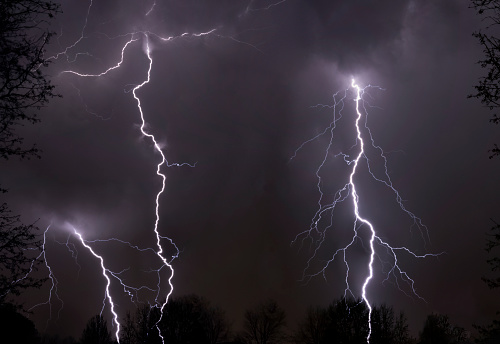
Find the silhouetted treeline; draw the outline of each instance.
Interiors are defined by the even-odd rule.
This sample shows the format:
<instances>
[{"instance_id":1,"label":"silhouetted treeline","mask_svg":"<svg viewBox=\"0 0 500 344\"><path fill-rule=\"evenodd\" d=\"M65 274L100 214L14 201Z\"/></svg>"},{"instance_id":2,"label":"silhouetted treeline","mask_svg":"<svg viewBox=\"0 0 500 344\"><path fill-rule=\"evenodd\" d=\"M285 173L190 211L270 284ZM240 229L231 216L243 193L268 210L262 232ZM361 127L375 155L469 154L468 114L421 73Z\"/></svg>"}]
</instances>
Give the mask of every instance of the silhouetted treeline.
<instances>
[{"instance_id":1,"label":"silhouetted treeline","mask_svg":"<svg viewBox=\"0 0 500 344\"><path fill-rule=\"evenodd\" d=\"M300 324L294 335L294 342L312 344L335 343L343 344L346 343L366 343L369 332L368 317L368 310L364 302L360 300L344 299L333 301L327 308L310 308L307 313L304 319ZM410 335L407 320L403 313L395 315L393 309L383 304L382 306L373 308L371 316L371 330L370 343L399 344L405 344L414 342Z\"/></svg>"},{"instance_id":2,"label":"silhouetted treeline","mask_svg":"<svg viewBox=\"0 0 500 344\"><path fill-rule=\"evenodd\" d=\"M120 344L161 344L162 340L159 335L159 329L165 344L215 344L219 343L250 344L277 344L281 343L302 344L366 344L369 331L367 306L360 300L342 298L334 301L326 307L310 307L299 323L291 327L287 324L285 311L273 300L267 300L243 312L243 328L239 331L233 331L222 309L213 305L205 298L195 295L187 295L173 298L165 305L162 316L160 308L143 305L128 313L121 319ZM447 315L430 314L424 322L417 338L412 337L410 333L407 318L403 312L396 313L391 306L382 305L372 307L370 344L465 344L472 343L464 329L451 324ZM63 344L116 344L115 328L111 328L102 316L96 315L90 318L84 327L78 340L50 335L40 335L31 320L18 312L14 306L7 304L0 304L0 343ZM481 336L477 341L485 339Z\"/></svg>"},{"instance_id":3,"label":"silhouetted treeline","mask_svg":"<svg viewBox=\"0 0 500 344\"><path fill-rule=\"evenodd\" d=\"M161 315L161 311L158 307L141 306L132 314L128 313L123 322L123 327L121 334L120 342L124 344L133 344L137 343L152 344L158 344L162 343L159 333L160 330L165 343L191 343L210 344L221 343L227 340L230 333L229 325L226 320L224 311L217 307L211 305L206 299L196 295L188 295L170 299L163 309L163 315Z\"/></svg>"}]
</instances>

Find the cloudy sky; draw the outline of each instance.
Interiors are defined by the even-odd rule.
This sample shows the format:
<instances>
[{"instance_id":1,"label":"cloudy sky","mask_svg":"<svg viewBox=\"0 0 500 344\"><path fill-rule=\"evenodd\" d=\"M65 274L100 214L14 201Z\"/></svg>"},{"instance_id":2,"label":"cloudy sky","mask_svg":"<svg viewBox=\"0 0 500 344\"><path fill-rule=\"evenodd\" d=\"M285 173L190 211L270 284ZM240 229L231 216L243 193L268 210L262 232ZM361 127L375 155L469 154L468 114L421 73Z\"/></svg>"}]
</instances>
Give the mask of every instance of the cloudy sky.
<instances>
[{"instance_id":1,"label":"cloudy sky","mask_svg":"<svg viewBox=\"0 0 500 344\"><path fill-rule=\"evenodd\" d=\"M35 308L33 317L40 329L78 337L88 318L101 311L105 283L98 263L68 229L75 226L86 240L118 238L143 248L154 247L155 197L162 184L155 167L161 160L150 139L140 133L141 118L132 90L147 79L149 62L145 47L149 44L152 60L151 81L138 91L148 132L156 137L169 163L185 162L196 166L162 168L167 183L160 201L159 233L174 240L181 253L174 262L174 296L197 292L225 310L238 329L244 310L267 298L274 298L286 309L291 327L300 319L308 305L325 305L345 293L345 266L337 261L327 269L325 275L300 281L314 248L309 241L290 245L297 234L309 229L318 206L317 169L325 154L328 135L306 145L290 160L300 145L330 125L334 110L316 104L334 105L333 93L349 88L353 77L361 87L372 85L364 95L369 112L368 123L376 143L386 151L388 171L407 208L423 220L430 236L425 240L396 202L392 192L367 176L366 162L360 164L359 185L360 211L374 223L379 237L396 246L406 245L418 254L445 252L437 258L416 259L401 254L401 267L414 279L419 298L397 288L395 278L384 282L390 260L380 246L367 296L376 304L386 303L406 313L414 334L421 328L425 315L434 312L448 314L453 322L470 329L472 323L486 323L500 307L495 296L479 278L488 272L484 247L491 216L498 219L500 159L488 160L488 150L498 136L498 129L487 121L491 114L477 101L466 98L483 72L476 63L483 52L471 33L484 25L465 1L234 1L100 1L62 1L63 14L57 15L53 28L57 33L46 56L55 56L48 72L63 98L54 100L42 112L42 124L24 129L23 135L43 149L42 159L9 163L1 167L2 184L9 187L9 203L28 222L38 219L39 228L47 231L46 258L57 278L60 301L53 297L52 318L47 304ZM151 251L141 252L115 241L90 243L112 271L120 272L128 285L156 287L155 273L162 263ZM342 120L336 129L327 163L321 173L325 204L345 182L348 166L338 152L354 152L354 92L347 91ZM352 205L346 202L335 211L333 225L306 273L314 273L352 237ZM351 262L350 288L358 298L368 259L366 228L360 228L360 239L348 257ZM115 279L111 288L121 316L135 307ZM28 306L48 299L50 283L25 295ZM119 63L125 43L122 66L100 77L83 77L70 73L98 74ZM168 270L162 270L162 296L168 293ZM154 301L153 293L140 292L141 302ZM163 240L169 258L174 248Z\"/></svg>"}]
</instances>

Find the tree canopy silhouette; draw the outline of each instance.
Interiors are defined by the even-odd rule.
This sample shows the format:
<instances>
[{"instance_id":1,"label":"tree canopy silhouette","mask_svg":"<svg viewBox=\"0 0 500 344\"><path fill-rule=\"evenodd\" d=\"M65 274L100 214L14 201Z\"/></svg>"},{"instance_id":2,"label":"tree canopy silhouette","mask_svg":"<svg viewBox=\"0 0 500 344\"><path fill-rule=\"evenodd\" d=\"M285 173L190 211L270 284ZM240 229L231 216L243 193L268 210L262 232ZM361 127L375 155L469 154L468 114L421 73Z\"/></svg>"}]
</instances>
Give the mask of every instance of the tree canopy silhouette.
<instances>
[{"instance_id":1,"label":"tree canopy silhouette","mask_svg":"<svg viewBox=\"0 0 500 344\"><path fill-rule=\"evenodd\" d=\"M366 343L368 332L368 309L363 301L343 298L334 301L326 308L310 308L307 313L304 319L300 324L294 335L294 342L298 344L320 344L337 343L362 344ZM406 318L402 312L396 317L391 306L382 305L380 306L374 306L372 310L372 332L370 339L370 344L407 344L412 343L412 339L410 335Z\"/></svg>"},{"instance_id":2,"label":"tree canopy silhouette","mask_svg":"<svg viewBox=\"0 0 500 344\"><path fill-rule=\"evenodd\" d=\"M458 344L464 342L466 338L464 329L451 324L447 315L435 314L434 313L427 316L421 334L420 332L419 344Z\"/></svg>"},{"instance_id":3,"label":"tree canopy silhouette","mask_svg":"<svg viewBox=\"0 0 500 344\"><path fill-rule=\"evenodd\" d=\"M45 48L53 34L49 29L49 21L59 10L59 5L47 0L6 0L0 7L0 160L6 160L13 156L23 158L38 155L39 151L36 146L24 147L23 138L15 130L26 123L37 123L39 119L35 111L56 95L48 77L43 73L43 69L48 63L44 56ZM0 203L0 302L4 302L8 294L19 295L22 290L31 287L38 287L44 281L27 275L41 262L33 263L33 249L41 247L40 239L34 234L37 227L30 225L22 225L19 216L12 213L6 203ZM0 188L0 194L7 190Z\"/></svg>"},{"instance_id":4,"label":"tree canopy silhouette","mask_svg":"<svg viewBox=\"0 0 500 344\"><path fill-rule=\"evenodd\" d=\"M123 327L121 333L121 343L127 344L138 343L158 344L162 342L158 334L157 324L161 332L165 343L174 344L214 344L222 342L226 340L229 334L229 326L225 318L225 313L219 308L211 305L208 300L200 296L193 294L171 298L165 306L163 310L163 315L160 319L160 311L158 308L145 305L138 308L133 318L130 314L126 315Z\"/></svg>"},{"instance_id":5,"label":"tree canopy silhouette","mask_svg":"<svg viewBox=\"0 0 500 344\"><path fill-rule=\"evenodd\" d=\"M171 299L164 308L163 315L159 325L165 342L179 344L193 344L197 343L204 344L214 344L219 342L227 337L228 327L224 317L224 312L220 309L211 305L206 299L196 295L192 294Z\"/></svg>"},{"instance_id":6,"label":"tree canopy silhouette","mask_svg":"<svg viewBox=\"0 0 500 344\"><path fill-rule=\"evenodd\" d=\"M480 66L487 70L486 75L480 78L478 83L475 87L476 93L468 96L477 98L491 110L497 110L500 106L500 40L497 36L500 23L500 0L471 0L471 7L481 16L486 25L485 29L474 32L473 36L477 38L483 49L484 59L479 61ZM497 343L500 342L500 320L496 319L487 326L475 326L481 335L477 342L486 343L493 342ZM500 246L500 224L493 220L492 233L490 239L488 239L486 250L490 254ZM493 271L500 269L500 256L497 251L495 255L487 261ZM495 277L482 277L491 289L500 287L500 276ZM500 155L500 147L496 143L490 151L490 159ZM500 124L500 116L495 112L490 120L493 124Z\"/></svg>"},{"instance_id":7,"label":"tree canopy silhouette","mask_svg":"<svg viewBox=\"0 0 500 344\"><path fill-rule=\"evenodd\" d=\"M294 342L298 344L321 344L325 342L326 333L329 325L328 316L326 309L319 307L312 307L308 309L304 319L300 323L294 335Z\"/></svg>"},{"instance_id":8,"label":"tree canopy silhouette","mask_svg":"<svg viewBox=\"0 0 500 344\"><path fill-rule=\"evenodd\" d=\"M86 326L83 331L82 336L80 340L80 344L113 344L112 336L107 326L107 321L100 315L95 315L87 322Z\"/></svg>"},{"instance_id":9,"label":"tree canopy silhouette","mask_svg":"<svg viewBox=\"0 0 500 344\"><path fill-rule=\"evenodd\" d=\"M17 128L25 123L35 123L40 120L34 110L39 109L51 98L55 96L54 87L47 76L43 72L43 67L47 66L48 62L44 55L46 47L53 33L49 29L49 20L59 11L59 5L47 0L9 0L1 2L0 11L0 158L7 159L11 156L17 156L24 157L38 154L39 150L34 145L27 148L23 146L23 138L16 132Z\"/></svg>"},{"instance_id":10,"label":"tree canopy silhouette","mask_svg":"<svg viewBox=\"0 0 500 344\"><path fill-rule=\"evenodd\" d=\"M473 36L477 38L483 49L484 59L479 61L480 66L487 70L486 75L480 78L477 85L474 86L476 92L468 96L470 97L477 98L492 111L500 107L500 39L490 32L495 31L500 23L500 2L497 0L471 0L471 7L477 11L477 13L483 17L487 24L485 29L474 32ZM490 158L500 155L500 148L497 143L490 151L491 153ZM495 112L490 119L491 123L500 124L500 117Z\"/></svg>"},{"instance_id":11,"label":"tree canopy silhouette","mask_svg":"<svg viewBox=\"0 0 500 344\"><path fill-rule=\"evenodd\" d=\"M15 306L7 303L0 304L0 336L2 343L30 343L35 344L40 342L39 334L35 327L34 323L23 315L18 313Z\"/></svg>"},{"instance_id":12,"label":"tree canopy silhouette","mask_svg":"<svg viewBox=\"0 0 500 344\"><path fill-rule=\"evenodd\" d=\"M284 310L273 300L267 300L253 309L245 311L244 318L244 327L243 338L247 343L268 344L278 343L282 341L285 335L284 330L286 323L286 315Z\"/></svg>"},{"instance_id":13,"label":"tree canopy silhouette","mask_svg":"<svg viewBox=\"0 0 500 344\"><path fill-rule=\"evenodd\" d=\"M493 221L493 225L491 229L491 233L486 245L486 251L491 255L487 262L490 266L492 271L497 273L496 276L488 277L482 277L482 280L492 289L500 288L500 275L497 275L500 268L500 223ZM495 319L489 324L485 326L475 326L481 336L477 339L479 343L496 343L500 342L500 319ZM500 311L497 311L497 316L500 315Z\"/></svg>"},{"instance_id":14,"label":"tree canopy silhouette","mask_svg":"<svg viewBox=\"0 0 500 344\"><path fill-rule=\"evenodd\" d=\"M487 239L486 250L490 256L493 252L495 254L486 261L490 266L492 271L495 272L500 270L500 254L499 250L500 246L500 224L492 220L493 224L491 231L490 237L491 238ZM482 277L482 279L491 289L500 288L500 276L495 276L493 277Z\"/></svg>"},{"instance_id":15,"label":"tree canopy silhouette","mask_svg":"<svg viewBox=\"0 0 500 344\"><path fill-rule=\"evenodd\" d=\"M19 215L13 215L8 208L6 202L0 205L0 304L4 302L9 295L19 295L24 290L28 288L37 287L41 286L45 279L35 278L29 273L33 270L36 270L41 261L34 262L36 256L28 255L40 249L41 243L39 238L35 233L35 229L34 225L22 225Z\"/></svg>"}]
</instances>

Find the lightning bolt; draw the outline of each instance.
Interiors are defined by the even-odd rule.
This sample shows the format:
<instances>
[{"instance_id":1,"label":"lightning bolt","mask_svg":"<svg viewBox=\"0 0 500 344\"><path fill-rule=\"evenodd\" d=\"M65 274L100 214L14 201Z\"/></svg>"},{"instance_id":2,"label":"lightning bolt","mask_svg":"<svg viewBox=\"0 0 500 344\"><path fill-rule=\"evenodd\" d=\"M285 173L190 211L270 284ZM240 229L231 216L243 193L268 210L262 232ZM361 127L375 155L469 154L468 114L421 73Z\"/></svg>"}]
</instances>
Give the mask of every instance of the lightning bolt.
<instances>
[{"instance_id":1,"label":"lightning bolt","mask_svg":"<svg viewBox=\"0 0 500 344\"><path fill-rule=\"evenodd\" d=\"M103 302L103 306L101 311L101 315L105 306L105 302L106 298L109 301L111 312L113 316L113 321L116 327L116 331L115 333L118 344L119 342L119 338L120 324L118 320L118 315L115 311L115 305L109 290L111 284L111 280L108 275L109 271L104 264L104 258L100 255L95 252L84 240L82 236L74 226L70 226L74 232L74 233L78 238L83 246L95 257L100 261L100 265L102 270L102 275L105 277L106 281L105 294L105 298Z\"/></svg>"},{"instance_id":2,"label":"lightning bolt","mask_svg":"<svg viewBox=\"0 0 500 344\"><path fill-rule=\"evenodd\" d=\"M416 290L414 281L399 265L399 253L405 253L417 258L435 257L441 254L428 253L419 255L406 247L393 247L378 235L374 225L366 218L361 215L360 208L360 199L355 180L361 161L365 160L369 173L374 180L385 185L394 195L397 203L402 211L408 215L412 222L412 227L418 228L424 240L428 238L427 228L415 214L405 208L402 197L394 186L388 172L387 159L381 147L376 145L367 123L368 112L366 108L366 101L363 97L367 88L374 87L370 85L362 88L352 79L350 88L354 91L355 115L355 142L351 149L357 148L357 153L349 154L342 152L333 155L335 131L338 123L343 117L343 112L348 96L348 89L334 94L334 105L317 104L316 108L328 108L333 110L333 118L328 127L318 134L302 143L295 151L290 160L293 160L306 145L324 136L329 136L323 158L316 171L317 183L317 188L319 192L318 208L312 219L309 229L298 234L292 242L301 241L301 247L305 240L310 240L314 247L312 255L308 259L303 272L303 280L308 280L321 274L326 280L326 270L338 255L342 256L345 269L345 282L344 297L356 295L352 290L349 282L351 270L347 253L358 241L365 250L364 240L368 243L367 249L369 257L366 267L367 273L361 286L361 299L368 309L368 332L366 340L369 344L372 331L371 317L372 313L372 307L368 294L368 288L374 276L374 261L376 256L383 260L380 256L384 251L392 262L384 280L395 279L397 287L404 292L399 283L401 279L411 290L412 294L423 300ZM353 235L346 245L336 250L331 257L320 269L312 273L307 273L311 268L311 264L316 257L326 238L327 231L333 227L333 218L334 210L343 202L348 199L352 200L354 220L352 227ZM341 157L350 168L348 180L333 196L333 200L328 202L323 188L324 182L322 171L332 155L335 159ZM383 162L383 170L382 175L375 173L370 164L369 154L366 148L365 144L371 144L371 148L377 151ZM366 228L367 232L364 239L360 231ZM329 214L329 220L322 220ZM382 248L382 252L377 251L378 246ZM326 225L322 225L323 221L327 221ZM364 126L361 125L364 117Z\"/></svg>"},{"instance_id":3,"label":"lightning bolt","mask_svg":"<svg viewBox=\"0 0 500 344\"><path fill-rule=\"evenodd\" d=\"M184 166L194 167L196 164L169 162L164 154L157 138L147 130L147 124L139 95L142 88L150 82L153 63L150 41L152 37L163 43L178 39L191 37L198 38L208 35L214 35L220 38L229 38L238 43L252 45L232 37L225 37L215 33L215 28L205 32L193 33L185 32L179 35L164 37L150 31L136 31L113 37L102 34L108 39L127 38L126 42L122 45L119 60L113 65L97 73L86 73L73 70L63 70L59 75L68 74L84 78L101 78L120 68L125 60L127 51L136 41L142 41L145 47L145 54L148 60L146 78L139 84L131 87L131 93L137 105L137 109L140 119L140 133L153 143L154 150L160 157L156 170L156 174L161 180L161 186L155 197L155 219L153 231L155 236L156 249L150 248L142 249L128 242L116 238L85 241L83 234L71 225L64 225L72 230L83 246L95 257L99 260L103 276L106 280L105 293L101 315L108 302L112 314L116 340L119 342L120 326L118 314L110 289L112 278L116 279L122 286L125 293L129 295L132 302L138 300L137 292L142 289L146 289L157 292L153 306L160 308L160 317L156 325L159 337L163 340L159 324L162 319L164 308L174 290L173 280L174 272L172 261L179 255L179 250L172 239L160 235L159 228L160 217L159 213L160 205L160 199L165 189L166 175L162 172L162 168L175 166L179 167ZM98 241L103 242L115 241L123 243L139 251L153 251L162 263L159 268L150 270L157 273L158 281L156 290L146 286L134 287L126 284L121 276L128 268L118 272L114 272L108 269L105 264L105 258L93 249L90 244ZM75 63L80 55L93 56L88 52L77 52L72 58L69 53L78 46L84 39L88 38L85 33L88 23L88 19L94 1L90 0L82 29L78 38L60 52L48 58L48 60L57 60L63 56L68 63ZM168 281L169 289L162 303L160 300L161 296L161 278L160 271L165 268L170 271ZM161 240L167 240L174 248L176 252L169 260L164 255L164 251ZM69 243L69 236L65 244L78 266L77 257L77 251L74 245ZM46 260L47 267L50 271L50 277L53 282L53 288L57 287L57 280L53 277L51 268ZM105 118L89 110L84 102L86 111L103 119ZM147 16L155 9L155 2L145 14ZM73 86L78 93L79 98L83 101L80 90ZM52 288L47 303L51 303Z\"/></svg>"},{"instance_id":4,"label":"lightning bolt","mask_svg":"<svg viewBox=\"0 0 500 344\"><path fill-rule=\"evenodd\" d=\"M161 160L157 167L156 174L161 177L162 183L161 189L159 191L156 196L155 216L156 216L154 227L154 232L156 236L157 247L158 249L157 254L165 266L169 268L171 272L168 282L170 289L160 309L161 314L156 324L157 331L163 343L164 341L159 325L159 323L163 316L163 311L174 289L172 282L174 274L174 270L172 266L163 255L163 249L161 245L161 238L157 228L160 220L159 211L159 200L161 195L164 191L165 187L166 176L161 172L161 168L165 163L168 167L172 166L168 162L155 137L146 131L145 127L146 125L140 99L137 95L137 91L150 82L153 60L151 56L148 35L145 36L146 42L146 53L149 61L149 65L147 75L147 79L142 83L134 88L132 92L138 107L141 119L141 123L140 130L143 135L149 138L153 142L155 150L161 155ZM184 164L175 164L173 165L180 166ZM155 301L158 302L158 295Z\"/></svg>"},{"instance_id":5,"label":"lightning bolt","mask_svg":"<svg viewBox=\"0 0 500 344\"><path fill-rule=\"evenodd\" d=\"M155 306L159 304L160 292L160 271L163 267L167 267L170 271L170 276L168 282L170 288L163 303L159 306L161 311L161 315L156 325L159 335L163 343L163 337L159 325L163 315L163 310L170 297L173 292L174 288L172 281L174 274L174 270L171 262L166 259L163 254L162 239L167 239L173 244L177 252L172 258L176 257L179 251L177 247L170 238L166 238L161 236L158 229L160 218L159 212L160 204L160 198L165 189L166 175L161 172L163 166L169 167L176 166L186 166L194 167L194 165L186 163L169 163L154 135L148 132L146 128L146 122L143 110L141 104L141 100L138 94L139 90L149 83L151 79L151 72L153 64L153 59L151 55L150 42L149 38L150 32L135 32L130 35L129 40L124 44L121 50L121 58L118 63L100 73L95 74L81 73L71 70L62 71L61 74L66 73L73 74L79 77L102 77L114 70L119 69L124 60L125 52L129 45L139 40L138 35L143 35L146 47L146 54L148 61L147 78L132 89L132 94L136 102L141 121L140 130L143 136L151 140L155 150L161 157L156 169L156 173L161 179L161 189L156 193L155 204L155 221L153 230L155 235L157 249L155 252L157 256L162 262L162 267L157 270L158 276L157 294L155 300ZM120 325L113 300L109 289L111 282L110 275L119 280L125 292L129 294L132 300L134 296L129 290L139 291L137 288L133 288L123 283L122 279L119 278L119 273L114 273L105 268L103 257L96 254L83 238L81 233L72 228L82 243L94 256L100 260L102 269L102 273L107 282L106 287L106 300L108 300L116 329L115 335L118 342L119 342ZM165 42L179 37L183 37L189 34L185 33L179 36L164 38L155 35ZM206 33L193 34L193 36L199 37L205 35L210 34L213 30Z\"/></svg>"}]
</instances>

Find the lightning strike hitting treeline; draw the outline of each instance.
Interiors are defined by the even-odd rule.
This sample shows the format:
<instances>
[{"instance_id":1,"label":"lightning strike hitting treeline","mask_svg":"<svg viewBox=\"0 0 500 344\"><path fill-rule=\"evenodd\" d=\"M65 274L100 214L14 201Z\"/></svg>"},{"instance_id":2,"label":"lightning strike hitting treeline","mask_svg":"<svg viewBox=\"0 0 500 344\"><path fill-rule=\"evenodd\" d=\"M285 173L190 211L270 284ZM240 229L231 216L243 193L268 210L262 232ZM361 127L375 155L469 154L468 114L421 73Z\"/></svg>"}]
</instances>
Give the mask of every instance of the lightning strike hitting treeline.
<instances>
[{"instance_id":1,"label":"lightning strike hitting treeline","mask_svg":"<svg viewBox=\"0 0 500 344\"><path fill-rule=\"evenodd\" d=\"M298 234L292 242L300 241L302 246L305 241L310 241L313 247L313 253L309 258L303 273L303 280L308 280L315 276L321 275L326 279L327 268L340 254L345 268L345 282L344 297L357 295L350 287L352 261L348 257L349 250L354 250L355 245L359 245L367 252L368 260L365 266L365 277L360 289L361 298L368 308L368 334L366 340L370 343L372 306L368 294L368 287L374 276L374 261L376 256L383 264L389 264L389 269L385 273L384 283L392 278L398 288L406 293L399 284L400 281L407 284L413 295L425 301L416 291L415 282L399 264L399 257L403 252L415 258L435 257L441 254L418 254L404 246L393 246L378 234L374 224L364 216L360 210L360 198L357 186L357 173L363 160L371 177L376 181L383 184L392 192L399 207L411 220L412 226L418 229L424 242L428 240L428 230L419 217L405 208L402 197L394 186L388 171L387 159L381 147L375 144L371 131L368 126L368 103L364 97L369 88L380 88L370 85L362 88L352 79L350 88L334 94L334 105L319 104L314 107L331 109L333 117L329 125L322 132L301 144L296 150L290 160L294 159L304 146L323 137L327 137L327 142L323 157L315 173L317 180L317 187L319 194L316 211L311 221L309 229ZM329 259L318 270L310 272L312 263L325 241L328 231L334 227L334 211L346 200L352 200L353 223L351 229L353 234L345 245L335 250ZM327 196L332 194L330 190L324 190L325 179L324 170L331 159L342 159L349 168L348 178L344 185L333 193L333 200L329 201ZM338 122L346 116L346 121L355 119L352 129L355 135L354 142L347 152L334 153L336 130ZM375 172L371 162L382 158L382 173ZM366 148L366 144L371 144L373 151L378 152L378 157L371 157ZM354 111L349 108L349 116L343 113L346 108L352 106L351 101L354 101Z\"/></svg>"},{"instance_id":2,"label":"lightning strike hitting treeline","mask_svg":"<svg viewBox=\"0 0 500 344\"><path fill-rule=\"evenodd\" d=\"M120 59L116 64L105 69L101 72L92 74L88 73L78 72L72 69L62 71L59 75L72 74L78 77L95 78L101 78L105 77L122 66L128 49L134 42L142 42L147 59L146 74L142 82L134 86L130 91L137 104L137 110L140 120L140 131L143 136L151 141L155 151L160 157L156 170L156 174L161 180L161 186L155 197L155 222L152 231L155 237L156 249L150 247L142 248L117 238L94 240L85 241L83 228L77 228L69 222L61 226L70 231L87 250L100 261L102 275L105 280L104 297L100 314L102 315L107 305L110 309L116 340L120 342L120 324L116 306L110 289L114 278L123 288L123 292L129 295L131 302L140 302L138 292L144 289L154 292L156 296L152 305L160 309L160 317L156 325L159 337L164 340L158 325L162 318L164 308L174 289L172 281L175 273L171 262L179 255L179 250L172 239L160 235L158 227L160 220L159 210L161 196L165 190L166 176L162 171L162 167L183 166L195 167L195 164L169 162L164 154L157 138L148 131L144 112L141 105L140 90L150 82L153 65L153 58L150 46L151 38L163 43L182 38L197 38L215 33L215 28L206 32L192 33L185 32L175 36L163 37L153 32L147 31L135 31L114 37L104 36L111 40L129 37L121 48ZM112 241L122 243L140 252L151 251L158 257L161 263L159 267L152 268L149 272L153 271L157 273L157 284L155 289L144 285L135 287L128 284L119 276L129 268L114 273L106 265L104 256L98 253L90 245L97 242L110 242ZM92 12L93 1L90 0L85 16L84 23L79 36L75 41L56 54L47 58L47 60L58 60L64 56L67 63L72 64L78 62L78 58L82 56L93 57L89 51L78 51L80 43L90 38L86 31L90 16ZM31 309L48 304L50 308L50 315L48 321L52 318L52 298L54 294L61 303L60 312L64 304L57 293L58 282L47 258L45 248L49 226L44 233L42 252L36 259L43 257L52 283L47 301L34 305ZM70 236L64 244L75 260L76 265L81 268L77 261L78 253L75 243L70 242ZM164 268L169 270L168 284L170 289L163 293L161 289L161 272ZM175 252L169 260L165 256L161 240L166 240L175 248ZM146 17L155 9L155 2L145 14ZM72 85L78 91L78 96L82 99L79 89ZM248 44L232 38L231 39L239 43ZM89 111L85 103L85 108L89 113L96 114ZM227 38L220 35L216 36L220 38Z\"/></svg>"},{"instance_id":3,"label":"lightning strike hitting treeline","mask_svg":"<svg viewBox=\"0 0 500 344\"><path fill-rule=\"evenodd\" d=\"M179 251L177 247L170 238L161 236L158 230L160 218L159 214L160 198L165 189L166 175L161 171L163 166L169 167L174 166L186 166L194 167L194 165L186 163L169 163L154 135L149 133L146 128L146 122L138 91L150 81L153 62L151 54L149 38L150 35L155 35L161 40L167 42L177 37L173 37L163 38L149 32L136 32L129 34L130 38L121 49L121 60L115 65L98 74L84 74L69 70L61 72L74 74L80 77L103 77L112 71L120 67L123 62L125 51L130 44L139 40L137 36L142 35L146 49L146 55L148 60L147 71L147 76L144 81L132 89L132 94L137 103L137 109L141 119L140 130L143 136L151 140L155 150L161 157L160 161L157 165L156 173L161 179L162 183L160 189L157 193L155 199L155 221L153 230L156 240L156 255L162 261L162 266L156 270L158 274L158 281L155 300L153 305L161 309L161 315L156 325L159 335L163 341L163 337L160 329L158 325L163 315L163 309L168 301L174 289L172 281L174 274L174 270L171 262L178 255ZM114 273L108 270L105 266L104 258L93 251L83 238L82 233L73 227L74 232L81 242L83 246L91 252L95 257L99 259L102 270L102 274L106 280L105 297L103 304L102 313L106 304L105 301L108 301L113 318L114 327L116 327L115 335L118 343L120 339L120 324L113 300L110 290L111 281L110 275L116 278L123 287L125 293L129 294L132 299L138 299L137 292L141 289L145 289L154 290L146 286L135 288L126 284L118 277L119 273ZM161 278L160 271L164 268L170 269L170 274L168 278L169 289L163 299L160 288ZM162 239L167 239L175 247L176 251L172 259L167 259L164 255L164 251L161 243ZM211 33L201 33L191 35L198 37ZM123 242L119 239L113 237L111 240ZM178 37L183 37L189 34L185 33ZM147 248L143 250L152 250L152 248ZM133 245L127 242L129 246ZM135 290L135 294L131 292Z\"/></svg>"},{"instance_id":4,"label":"lightning strike hitting treeline","mask_svg":"<svg viewBox=\"0 0 500 344\"><path fill-rule=\"evenodd\" d=\"M173 280L174 272L172 261L178 257L180 251L171 238L160 235L159 229L160 217L160 200L166 185L166 175L161 170L166 167L181 166L195 167L196 164L169 162L163 151L159 141L148 129L146 115L143 109L140 94L143 87L150 83L154 60L152 52L152 40L159 44L164 44L175 40L186 39L198 39L209 35L222 39L227 39L236 43L249 46L257 51L262 52L254 45L233 36L226 36L219 34L220 26L201 32L186 32L166 37L149 30L135 30L121 34L111 36L103 32L89 32L90 19L93 14L94 1L90 0L83 16L83 23L76 39L62 47L59 42L60 51L46 58L49 61L61 61L71 66L77 65L81 58L98 61L99 57L93 52L87 50L86 43L96 36L103 37L109 41L126 40L117 51L117 62L95 73L81 71L82 67L73 67L59 72L60 76L66 75L94 80L105 78L122 67L130 50L140 48L148 61L143 65L135 66L138 70L144 67L145 73L142 81L134 85L125 85L124 93L130 93L136 103L136 112L139 116L140 122L139 128L141 135L152 143L154 151L159 157L156 167L156 174L161 181L161 185L155 196L155 218L152 232L157 247L140 248L136 245L118 238L85 240L85 229L66 221L58 227L69 232L66 242L55 241L66 247L74 261L79 273L82 267L78 262L78 251L77 246L81 245L93 256L99 260L102 276L105 281L104 294L100 315L109 305L116 341L120 341L119 305L113 299L112 287L115 280L123 289L123 293L129 296L131 302L135 304L144 302L139 298L139 291L146 290L154 293L154 301L146 301L151 305L160 309L160 317L156 324L158 335L163 343L163 338L159 325L163 315L163 310L174 290ZM146 285L134 286L128 283L122 275L131 268L127 267L119 271L113 271L107 265L105 256L97 251L92 245L99 243L109 243L113 242L122 244L140 253L152 252L160 262L146 273L155 272L157 276L155 288ZM48 270L51 283L48 299L31 307L30 311L42 305L49 305L49 316L47 323L52 319L53 295L60 302L59 315L64 305L58 294L58 281L46 255L47 233L49 229L54 230L56 226L52 225L45 230L40 254L36 259L44 258L45 265ZM88 107L83 98L79 88L73 84L69 83L76 92L86 112L102 120L109 119L111 116L102 116ZM174 250L173 256L167 258L162 244L166 240ZM155 11L157 3L153 1L142 16L146 19ZM162 286L162 278L163 274L168 274L168 290L164 291ZM285 1L284 0L256 10L266 10ZM63 36L62 27L58 39L58 43ZM72 237L77 239L76 243L72 241ZM96 280L96 284L103 283Z\"/></svg>"}]
</instances>

